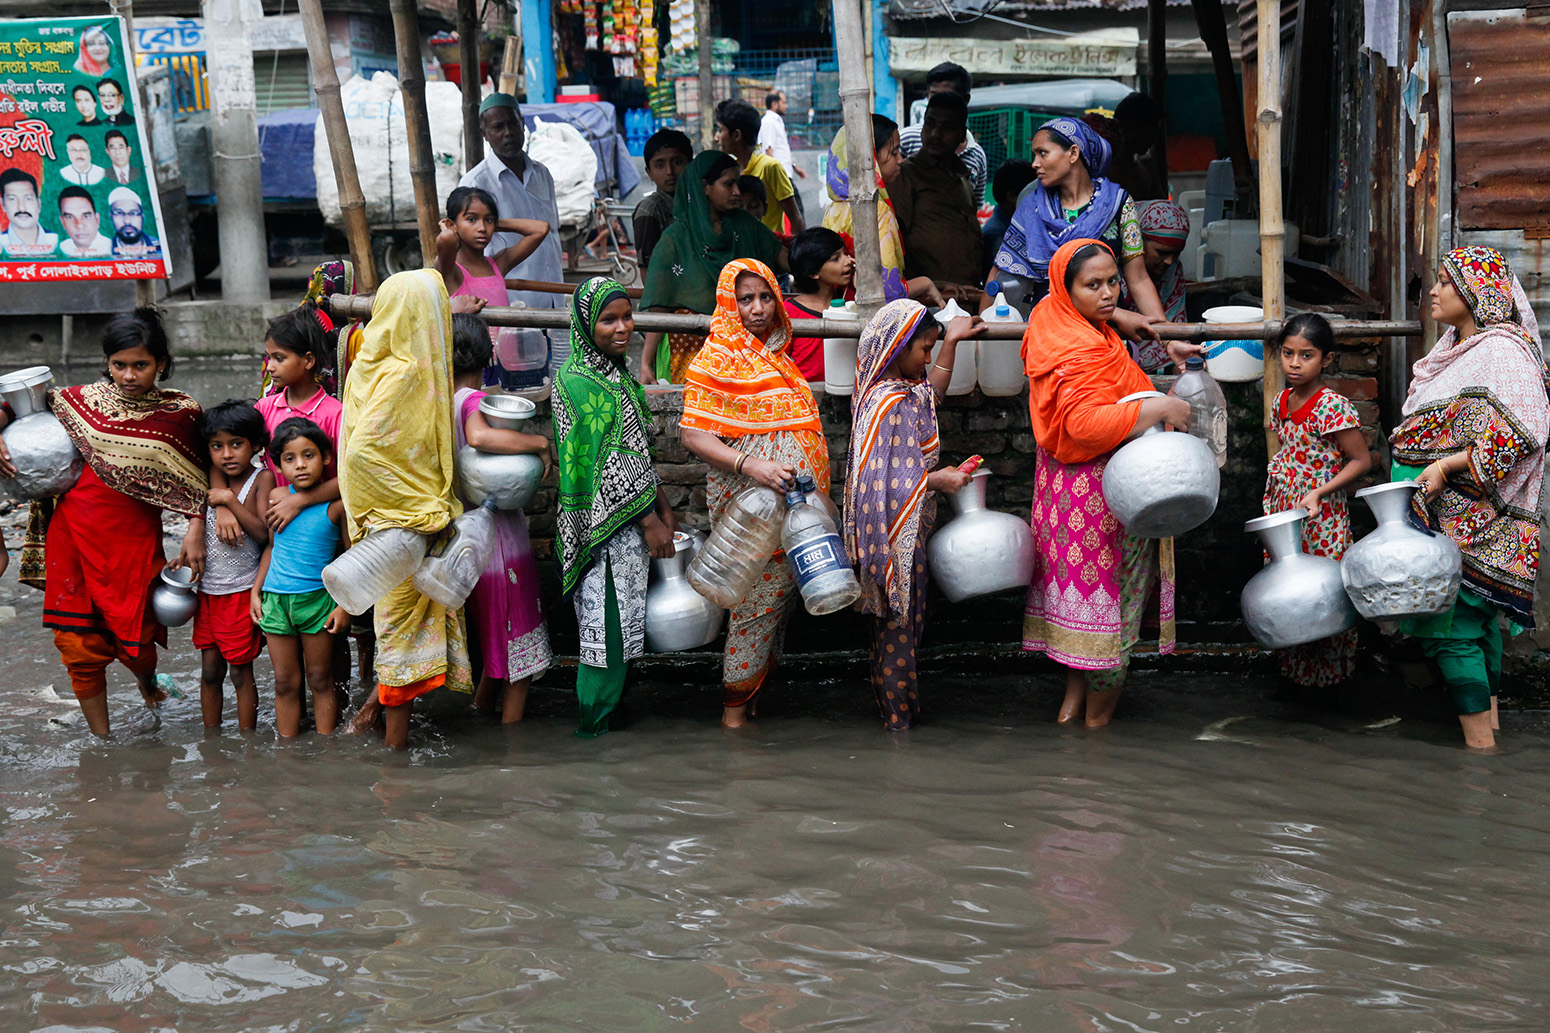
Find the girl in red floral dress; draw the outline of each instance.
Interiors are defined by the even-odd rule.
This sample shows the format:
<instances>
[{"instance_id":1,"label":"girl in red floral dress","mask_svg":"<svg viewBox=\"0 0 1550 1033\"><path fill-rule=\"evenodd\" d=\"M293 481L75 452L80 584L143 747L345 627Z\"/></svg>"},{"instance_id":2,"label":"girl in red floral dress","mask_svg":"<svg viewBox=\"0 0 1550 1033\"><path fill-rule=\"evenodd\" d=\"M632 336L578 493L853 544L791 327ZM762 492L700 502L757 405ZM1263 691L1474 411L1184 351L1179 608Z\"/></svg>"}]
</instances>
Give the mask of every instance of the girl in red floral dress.
<instances>
[{"instance_id":1,"label":"girl in red floral dress","mask_svg":"<svg viewBox=\"0 0 1550 1033\"><path fill-rule=\"evenodd\" d=\"M1304 552L1339 560L1352 541L1345 489L1370 470L1370 456L1353 403L1323 384L1323 372L1334 345L1331 325L1320 315L1305 313L1288 320L1276 346L1287 386L1277 398L1272 419L1282 446L1270 462L1263 504L1265 514L1300 508L1308 512L1301 537ZM1301 686L1330 687L1350 677L1354 670L1357 640L1355 628L1336 636L1279 651L1281 674Z\"/></svg>"}]
</instances>

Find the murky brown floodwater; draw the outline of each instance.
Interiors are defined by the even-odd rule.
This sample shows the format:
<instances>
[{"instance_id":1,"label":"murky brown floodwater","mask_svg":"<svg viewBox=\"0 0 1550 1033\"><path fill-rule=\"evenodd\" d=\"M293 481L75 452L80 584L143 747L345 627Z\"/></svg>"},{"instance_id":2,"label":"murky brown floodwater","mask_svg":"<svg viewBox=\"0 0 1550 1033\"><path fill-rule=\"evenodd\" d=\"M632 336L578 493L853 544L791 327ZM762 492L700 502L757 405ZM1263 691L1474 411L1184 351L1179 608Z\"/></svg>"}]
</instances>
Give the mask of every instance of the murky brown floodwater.
<instances>
[{"instance_id":1,"label":"murky brown floodwater","mask_svg":"<svg viewBox=\"0 0 1550 1033\"><path fill-rule=\"evenodd\" d=\"M1091 735L1049 725L1059 693L1053 677L973 677L974 658L934 659L922 668L931 723L901 737L881 732L859 677L782 679L755 728L732 736L717 729L717 693L667 674L631 689L632 728L591 742L570 737L574 714L560 687L538 685L531 720L506 734L445 703L415 730L410 753L392 757L374 740L275 740L267 706L257 736L204 737L195 700L172 701L158 719L140 708L127 674L113 674L115 741L100 744L82 730L33 592L16 588L13 571L0 584L0 601L16 603L0 686L0 1004L4 1030L223 1031L824 1031L1363 1031L1545 1030L1550 966L1545 852L1550 846L1550 733L1537 715L1508 715L1503 755L1474 757L1456 748L1457 728L1408 714L1398 723L1312 712L1273 699L1268 678L1139 675L1114 729ZM194 694L198 664L180 628L163 667Z\"/></svg>"}]
</instances>

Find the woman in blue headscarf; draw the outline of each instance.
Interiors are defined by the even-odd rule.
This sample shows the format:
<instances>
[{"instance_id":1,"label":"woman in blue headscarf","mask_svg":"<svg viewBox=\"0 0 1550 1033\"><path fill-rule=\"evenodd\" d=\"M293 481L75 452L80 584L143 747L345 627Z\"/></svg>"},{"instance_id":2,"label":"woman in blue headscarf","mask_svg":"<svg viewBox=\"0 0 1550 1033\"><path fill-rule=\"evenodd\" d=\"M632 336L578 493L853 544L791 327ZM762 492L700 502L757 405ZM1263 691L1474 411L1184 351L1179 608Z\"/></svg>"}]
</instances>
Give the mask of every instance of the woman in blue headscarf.
<instances>
[{"instance_id":1,"label":"woman in blue headscarf","mask_svg":"<svg viewBox=\"0 0 1550 1033\"><path fill-rule=\"evenodd\" d=\"M1022 196L996 257L991 279L1004 282L1014 279L1023 284L1023 301L1032 306L1049 292L1049 263L1056 250L1067 241L1086 238L1101 240L1117 256L1131 298L1139 312L1117 311L1112 321L1121 335L1130 338L1142 335L1141 327L1152 321L1166 321L1162 305L1146 269L1137 208L1123 188L1105 177L1113 153L1110 144L1084 121L1061 116L1043 123L1032 141L1032 161L1037 178L1031 190Z\"/></svg>"}]
</instances>

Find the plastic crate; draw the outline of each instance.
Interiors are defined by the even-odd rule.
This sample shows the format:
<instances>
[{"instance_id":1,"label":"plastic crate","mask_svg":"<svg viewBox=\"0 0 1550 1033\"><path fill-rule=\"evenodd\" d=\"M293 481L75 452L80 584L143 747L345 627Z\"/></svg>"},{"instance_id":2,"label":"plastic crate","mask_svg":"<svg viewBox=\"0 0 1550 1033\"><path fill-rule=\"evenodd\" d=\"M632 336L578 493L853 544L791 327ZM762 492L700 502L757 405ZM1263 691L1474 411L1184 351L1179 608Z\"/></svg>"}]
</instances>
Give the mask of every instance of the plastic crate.
<instances>
[{"instance_id":1,"label":"plastic crate","mask_svg":"<svg viewBox=\"0 0 1550 1033\"><path fill-rule=\"evenodd\" d=\"M1039 125L1055 116L1021 108L1004 107L970 112L968 118L968 128L986 154L987 166L986 200L995 203L991 188L995 172L1009 160L1031 160L1031 143Z\"/></svg>"},{"instance_id":2,"label":"plastic crate","mask_svg":"<svg viewBox=\"0 0 1550 1033\"><path fill-rule=\"evenodd\" d=\"M699 83L697 77L680 77L673 80L676 113L683 118L697 117L699 110ZM732 76L719 75L712 78L712 104L733 96L734 87Z\"/></svg>"}]
</instances>

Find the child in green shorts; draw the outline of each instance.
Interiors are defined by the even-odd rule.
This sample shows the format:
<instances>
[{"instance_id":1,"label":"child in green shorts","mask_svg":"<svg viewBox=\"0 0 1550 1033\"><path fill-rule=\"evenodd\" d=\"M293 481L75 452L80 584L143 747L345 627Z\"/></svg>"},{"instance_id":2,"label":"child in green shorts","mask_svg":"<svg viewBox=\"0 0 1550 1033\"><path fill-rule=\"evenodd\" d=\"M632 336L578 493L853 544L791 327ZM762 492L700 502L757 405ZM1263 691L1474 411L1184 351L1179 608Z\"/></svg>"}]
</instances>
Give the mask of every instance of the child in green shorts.
<instances>
[{"instance_id":1,"label":"child in green shorts","mask_svg":"<svg viewBox=\"0 0 1550 1033\"><path fill-rule=\"evenodd\" d=\"M273 537L263 553L252 591L252 617L265 634L274 671L276 725L282 738L298 735L305 708L302 696L303 675L312 694L317 732L332 734L341 710L333 681L333 635L346 633L350 618L323 587L322 572L340 550L343 503L337 500L309 505ZM289 483L291 492L305 491L321 481L333 451L328 435L311 420L297 417L284 420L274 429L269 447L270 458Z\"/></svg>"}]
</instances>

